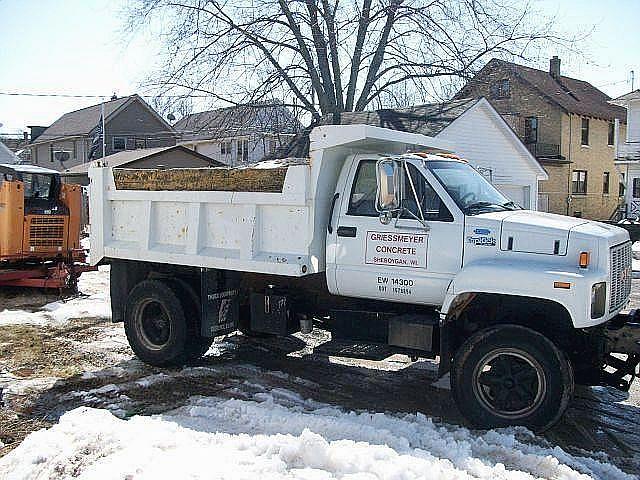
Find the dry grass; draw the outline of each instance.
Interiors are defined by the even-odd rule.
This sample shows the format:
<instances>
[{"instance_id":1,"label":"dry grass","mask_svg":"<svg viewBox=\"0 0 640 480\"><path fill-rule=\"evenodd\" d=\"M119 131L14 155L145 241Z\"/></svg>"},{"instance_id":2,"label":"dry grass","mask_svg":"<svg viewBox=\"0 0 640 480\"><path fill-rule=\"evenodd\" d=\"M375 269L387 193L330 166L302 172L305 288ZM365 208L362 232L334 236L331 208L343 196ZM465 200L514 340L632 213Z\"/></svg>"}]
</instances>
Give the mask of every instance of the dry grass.
<instances>
[{"instance_id":1,"label":"dry grass","mask_svg":"<svg viewBox=\"0 0 640 480\"><path fill-rule=\"evenodd\" d=\"M73 330L87 328L86 325L78 325L74 327L62 329L48 329L40 327L21 325L2 327L2 343L0 343L0 368L20 377L67 377L82 372L81 361L84 354L69 349L69 344L62 339Z\"/></svg>"},{"instance_id":2,"label":"dry grass","mask_svg":"<svg viewBox=\"0 0 640 480\"><path fill-rule=\"evenodd\" d=\"M5 455L18 446L27 435L34 431L51 426L51 423L44 420L32 418L27 418L4 410L0 410L0 441L5 445L0 448L0 457Z\"/></svg>"}]
</instances>

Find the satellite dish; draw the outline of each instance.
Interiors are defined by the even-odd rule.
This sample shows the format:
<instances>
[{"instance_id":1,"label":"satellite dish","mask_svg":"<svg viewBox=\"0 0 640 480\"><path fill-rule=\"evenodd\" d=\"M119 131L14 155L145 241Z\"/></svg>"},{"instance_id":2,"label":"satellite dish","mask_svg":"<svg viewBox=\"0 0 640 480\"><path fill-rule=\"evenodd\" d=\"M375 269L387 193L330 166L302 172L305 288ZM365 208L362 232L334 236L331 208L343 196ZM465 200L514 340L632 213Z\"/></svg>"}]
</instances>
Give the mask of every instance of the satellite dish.
<instances>
[{"instance_id":1,"label":"satellite dish","mask_svg":"<svg viewBox=\"0 0 640 480\"><path fill-rule=\"evenodd\" d=\"M172 122L175 121L176 117L172 114L174 113L170 113L167 115L167 119ZM0 125L1 127L1 123Z\"/></svg>"}]
</instances>

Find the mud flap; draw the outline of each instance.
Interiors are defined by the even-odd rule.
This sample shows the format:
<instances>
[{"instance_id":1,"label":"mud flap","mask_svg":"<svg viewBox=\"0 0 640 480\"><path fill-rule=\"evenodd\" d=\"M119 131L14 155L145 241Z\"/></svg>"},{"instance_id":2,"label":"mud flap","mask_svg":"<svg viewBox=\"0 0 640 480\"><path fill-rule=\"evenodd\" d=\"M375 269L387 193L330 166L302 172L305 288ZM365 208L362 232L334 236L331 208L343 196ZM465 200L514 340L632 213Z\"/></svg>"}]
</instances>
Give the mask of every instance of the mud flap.
<instances>
[{"instance_id":1,"label":"mud flap","mask_svg":"<svg viewBox=\"0 0 640 480\"><path fill-rule=\"evenodd\" d=\"M209 269L201 269L201 297L202 301L201 308L201 336L206 337L214 337L229 334L237 329L239 316L239 276L232 273Z\"/></svg>"},{"instance_id":2,"label":"mud flap","mask_svg":"<svg viewBox=\"0 0 640 480\"><path fill-rule=\"evenodd\" d=\"M610 321L605 331L607 343L606 350L605 366L601 373L603 383L624 391L628 391L634 379L639 376L640 354L640 310L634 310L626 314L620 314ZM621 358L620 354L627 355L626 359Z\"/></svg>"}]
</instances>

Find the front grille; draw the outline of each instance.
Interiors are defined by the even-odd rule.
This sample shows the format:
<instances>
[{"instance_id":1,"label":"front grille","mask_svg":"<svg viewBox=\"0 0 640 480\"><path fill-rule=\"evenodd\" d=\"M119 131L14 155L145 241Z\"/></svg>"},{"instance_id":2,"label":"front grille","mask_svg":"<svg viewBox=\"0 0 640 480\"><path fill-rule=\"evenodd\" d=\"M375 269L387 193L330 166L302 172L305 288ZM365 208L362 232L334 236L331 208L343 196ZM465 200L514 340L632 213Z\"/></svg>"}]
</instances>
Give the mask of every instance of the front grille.
<instances>
[{"instance_id":1,"label":"front grille","mask_svg":"<svg viewBox=\"0 0 640 480\"><path fill-rule=\"evenodd\" d=\"M55 249L64 247L65 218L57 216L37 216L30 218L29 235L29 245L31 250L38 249Z\"/></svg>"},{"instance_id":2,"label":"front grille","mask_svg":"<svg viewBox=\"0 0 640 480\"><path fill-rule=\"evenodd\" d=\"M626 303L631 291L632 269L632 252L631 241L623 244L611 247L610 252L610 283L611 287L610 302L610 312L614 311L624 306Z\"/></svg>"}]
</instances>

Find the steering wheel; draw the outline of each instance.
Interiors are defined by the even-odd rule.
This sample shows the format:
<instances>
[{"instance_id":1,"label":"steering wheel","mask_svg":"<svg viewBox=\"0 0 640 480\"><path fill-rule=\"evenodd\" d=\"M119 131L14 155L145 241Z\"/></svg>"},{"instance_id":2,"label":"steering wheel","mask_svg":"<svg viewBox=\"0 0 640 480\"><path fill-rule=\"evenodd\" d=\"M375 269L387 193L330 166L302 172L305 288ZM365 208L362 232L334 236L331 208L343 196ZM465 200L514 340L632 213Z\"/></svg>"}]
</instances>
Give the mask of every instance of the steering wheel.
<instances>
[{"instance_id":1,"label":"steering wheel","mask_svg":"<svg viewBox=\"0 0 640 480\"><path fill-rule=\"evenodd\" d=\"M474 200L477 198L475 192L469 191L471 192L468 192L460 198L460 203L464 204L465 206L473 202L470 200ZM469 199L469 201L466 200Z\"/></svg>"}]
</instances>

